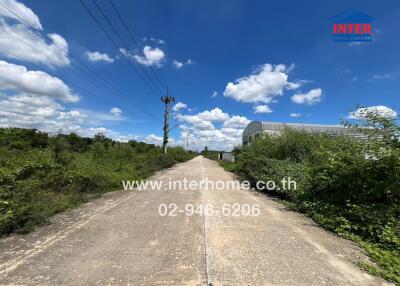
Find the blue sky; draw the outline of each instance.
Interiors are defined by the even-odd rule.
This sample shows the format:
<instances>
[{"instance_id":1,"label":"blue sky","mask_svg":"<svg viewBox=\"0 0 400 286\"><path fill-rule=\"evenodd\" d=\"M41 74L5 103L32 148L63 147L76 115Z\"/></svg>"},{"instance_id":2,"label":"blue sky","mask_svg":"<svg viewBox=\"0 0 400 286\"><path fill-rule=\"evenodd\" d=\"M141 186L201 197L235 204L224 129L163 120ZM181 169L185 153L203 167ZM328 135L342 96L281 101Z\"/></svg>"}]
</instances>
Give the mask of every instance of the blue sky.
<instances>
[{"instance_id":1,"label":"blue sky","mask_svg":"<svg viewBox=\"0 0 400 286\"><path fill-rule=\"evenodd\" d=\"M78 0L68 1L24 1L4 0L4 4L34 27L28 27L2 7L0 7L1 24L0 57L3 66L0 81L0 126L34 127L53 132L75 132L89 136L99 131L120 140L131 138L159 143L163 124L153 117L162 117L163 107L158 94L153 93L135 73L124 57L139 70L143 69L153 76L151 69L155 70L180 104L173 113L171 125L182 124L172 132L173 144L182 144L189 131L192 148L201 148L205 145L228 149L239 143L242 129L250 120L336 124L359 104L369 107L380 106L379 110L394 115L399 110L400 44L398 33L400 18L400 5L399 1L273 1L142 1L112 0L140 43L138 48L134 45L113 11L108 0L97 0L130 47L122 53L112 45ZM373 17L373 41L364 44L333 42L331 17L349 9L357 9ZM77 58L95 72L105 78L131 99L124 100L97 84L93 85L84 77L76 75L81 66L71 58ZM91 1L84 1L108 30L120 48L124 48ZM60 49L54 48L53 41L67 49L69 54L60 55ZM43 38L42 34L58 35L50 39ZM32 71L44 72L39 79Z\"/></svg>"}]
</instances>

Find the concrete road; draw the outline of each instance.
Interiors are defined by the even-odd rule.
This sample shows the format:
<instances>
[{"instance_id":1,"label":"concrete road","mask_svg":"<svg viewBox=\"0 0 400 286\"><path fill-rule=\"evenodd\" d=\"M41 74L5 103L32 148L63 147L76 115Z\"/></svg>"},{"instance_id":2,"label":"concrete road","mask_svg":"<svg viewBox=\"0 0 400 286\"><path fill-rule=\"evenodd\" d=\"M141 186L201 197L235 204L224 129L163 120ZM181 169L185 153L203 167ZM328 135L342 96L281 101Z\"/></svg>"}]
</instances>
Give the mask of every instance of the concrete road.
<instances>
[{"instance_id":1,"label":"concrete road","mask_svg":"<svg viewBox=\"0 0 400 286\"><path fill-rule=\"evenodd\" d=\"M339 238L317 227L311 220L289 210L264 195L231 187L218 190L219 186L192 186L182 190L167 183L185 179L200 182L201 179L230 181L234 179L232 174L224 171L216 162L199 157L156 174L150 179L164 182L160 191L153 186L143 191L134 190L111 193L76 210L55 216L51 224L25 236L15 235L0 240L0 285L302 285L390 285L380 279L372 277L355 266L356 262L365 259L359 249L350 242ZM200 215L202 206L208 205L208 216Z\"/></svg>"}]
</instances>

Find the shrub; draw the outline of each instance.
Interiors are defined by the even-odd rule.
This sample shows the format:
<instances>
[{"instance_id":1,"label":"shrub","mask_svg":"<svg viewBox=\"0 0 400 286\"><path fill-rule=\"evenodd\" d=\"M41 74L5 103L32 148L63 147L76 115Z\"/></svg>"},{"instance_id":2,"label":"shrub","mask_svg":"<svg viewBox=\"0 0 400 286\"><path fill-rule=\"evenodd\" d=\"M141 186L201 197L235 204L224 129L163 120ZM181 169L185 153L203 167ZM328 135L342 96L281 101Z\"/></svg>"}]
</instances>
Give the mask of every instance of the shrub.
<instances>
[{"instance_id":1,"label":"shrub","mask_svg":"<svg viewBox=\"0 0 400 286\"><path fill-rule=\"evenodd\" d=\"M340 235L357 241L377 263L379 269L368 267L370 271L400 284L400 146L397 133L399 129L394 122L386 119L381 120L375 116L366 120L366 124L354 126L348 123L349 128L354 128L368 135L368 139L363 141L341 136L333 137L325 135L308 134L287 129L279 136L266 135L237 151L237 162L233 168L242 178L250 181L253 187L258 180L265 181L274 180L280 188L279 181L284 177L290 177L297 181L297 192L287 192L281 188L270 192L291 201L292 207L307 214L320 224Z\"/></svg>"},{"instance_id":2,"label":"shrub","mask_svg":"<svg viewBox=\"0 0 400 286\"><path fill-rule=\"evenodd\" d=\"M276 186L275 190L271 190L271 192L283 198L295 198L298 191L305 189L305 184L307 184L307 177L306 166L302 163L292 162L289 160L270 159L265 156L254 156L254 153L243 152L238 159L238 165L236 168L241 178L248 180L253 187L256 187L257 182L261 181L265 183L272 180ZM283 185L282 182L283 179L288 180L288 179L296 181L296 190L292 189L289 190L287 184Z\"/></svg>"},{"instance_id":3,"label":"shrub","mask_svg":"<svg viewBox=\"0 0 400 286\"><path fill-rule=\"evenodd\" d=\"M342 204L348 201L356 203L392 203L399 202L400 186L400 153L394 150L378 158L366 158L366 154L362 147L359 146L348 151L334 152L326 150L317 155L322 158L318 160L318 164L313 163L310 169L311 185L310 193L314 196L334 202Z\"/></svg>"},{"instance_id":4,"label":"shrub","mask_svg":"<svg viewBox=\"0 0 400 286\"><path fill-rule=\"evenodd\" d=\"M27 232L33 229L36 225L44 223L54 214L74 207L105 192L122 189L121 180L140 180L152 174L156 171L193 158L195 154L178 147L168 149L168 154L164 155L161 149L155 145L132 141L128 143L115 142L101 134L96 135L94 139L80 137L75 134L65 135L60 134L55 137L50 137L45 133L29 130L13 128L0 129L0 235L12 232Z\"/></svg>"}]
</instances>

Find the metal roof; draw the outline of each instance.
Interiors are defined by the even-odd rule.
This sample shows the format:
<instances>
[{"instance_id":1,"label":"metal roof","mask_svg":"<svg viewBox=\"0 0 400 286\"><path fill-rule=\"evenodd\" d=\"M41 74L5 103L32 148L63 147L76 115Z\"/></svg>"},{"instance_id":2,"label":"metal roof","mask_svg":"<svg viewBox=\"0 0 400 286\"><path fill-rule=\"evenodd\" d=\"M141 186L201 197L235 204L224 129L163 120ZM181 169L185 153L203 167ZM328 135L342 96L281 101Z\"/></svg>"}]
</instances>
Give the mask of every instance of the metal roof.
<instances>
[{"instance_id":1,"label":"metal roof","mask_svg":"<svg viewBox=\"0 0 400 286\"><path fill-rule=\"evenodd\" d=\"M261 122L262 126L262 130L282 131L286 128L290 128L299 131L314 133L326 133L345 134L354 133L356 132L352 129L338 125L331 125L313 124L291 123L266 122Z\"/></svg>"},{"instance_id":2,"label":"metal roof","mask_svg":"<svg viewBox=\"0 0 400 286\"><path fill-rule=\"evenodd\" d=\"M303 132L312 133L319 133L335 135L348 135L356 137L364 137L365 135L351 128L344 127L340 125L309 124L297 123L270 122L251 121L247 126L243 132L243 139L247 139L248 135L259 133L263 131L278 132L278 133L282 131L286 128L290 128L294 130Z\"/></svg>"}]
</instances>

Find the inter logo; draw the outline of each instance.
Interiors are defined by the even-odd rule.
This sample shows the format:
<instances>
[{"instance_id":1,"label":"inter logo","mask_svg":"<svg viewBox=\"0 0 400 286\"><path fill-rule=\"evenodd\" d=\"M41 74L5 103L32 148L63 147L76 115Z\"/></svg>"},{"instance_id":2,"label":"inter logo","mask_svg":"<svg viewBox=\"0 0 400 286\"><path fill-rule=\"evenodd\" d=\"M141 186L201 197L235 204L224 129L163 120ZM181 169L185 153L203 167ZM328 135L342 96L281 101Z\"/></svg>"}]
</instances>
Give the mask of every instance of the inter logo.
<instances>
[{"instance_id":1,"label":"inter logo","mask_svg":"<svg viewBox=\"0 0 400 286\"><path fill-rule=\"evenodd\" d=\"M372 23L373 18L369 16L362 12L352 9L333 17L333 37L334 41L349 42L365 42L372 41Z\"/></svg>"}]
</instances>

